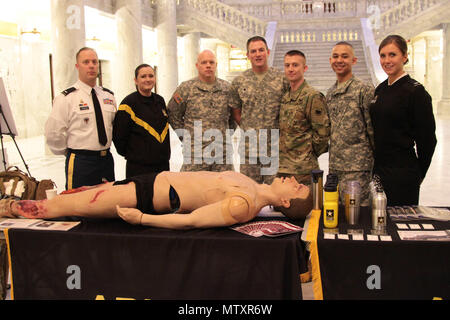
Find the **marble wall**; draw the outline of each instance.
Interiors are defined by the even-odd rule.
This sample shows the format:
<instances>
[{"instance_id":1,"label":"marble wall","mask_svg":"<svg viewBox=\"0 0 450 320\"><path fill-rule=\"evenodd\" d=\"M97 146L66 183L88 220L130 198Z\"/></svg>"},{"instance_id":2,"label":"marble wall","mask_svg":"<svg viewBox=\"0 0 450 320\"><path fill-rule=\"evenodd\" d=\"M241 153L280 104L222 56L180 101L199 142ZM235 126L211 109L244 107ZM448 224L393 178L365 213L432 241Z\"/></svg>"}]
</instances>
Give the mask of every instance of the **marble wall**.
<instances>
[{"instance_id":1,"label":"marble wall","mask_svg":"<svg viewBox=\"0 0 450 320\"><path fill-rule=\"evenodd\" d=\"M409 74L415 79L424 85L429 94L432 96L435 113L437 112L437 105L441 98L443 92L442 82L443 72L442 41L442 33L439 29L434 31L428 31L420 34L410 40L409 51L409 59L410 61L406 69Z\"/></svg>"},{"instance_id":2,"label":"marble wall","mask_svg":"<svg viewBox=\"0 0 450 320\"><path fill-rule=\"evenodd\" d=\"M45 42L29 42L22 40L0 37L0 75L4 80L12 111L18 132L18 138L24 138L31 137L43 134L44 125L52 106L50 75L50 65L49 60L50 44Z\"/></svg>"}]
</instances>

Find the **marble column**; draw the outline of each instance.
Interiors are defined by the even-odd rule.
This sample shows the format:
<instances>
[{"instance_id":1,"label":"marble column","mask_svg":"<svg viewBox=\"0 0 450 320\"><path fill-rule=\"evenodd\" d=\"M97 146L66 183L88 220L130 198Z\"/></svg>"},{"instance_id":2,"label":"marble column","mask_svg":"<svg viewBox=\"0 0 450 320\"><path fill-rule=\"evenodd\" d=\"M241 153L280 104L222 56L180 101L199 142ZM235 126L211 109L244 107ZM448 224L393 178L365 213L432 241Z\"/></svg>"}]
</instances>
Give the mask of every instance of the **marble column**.
<instances>
[{"instance_id":1,"label":"marble column","mask_svg":"<svg viewBox=\"0 0 450 320\"><path fill-rule=\"evenodd\" d=\"M84 0L51 0L52 37L52 43L53 51L52 58L53 66L54 88L55 96L76 82L78 78L78 73L75 67L76 61L75 56L79 49L85 46L85 27L84 4Z\"/></svg>"},{"instance_id":2,"label":"marble column","mask_svg":"<svg viewBox=\"0 0 450 320\"><path fill-rule=\"evenodd\" d=\"M450 116L450 23L443 23L443 50L442 73L442 99L438 102L437 111L438 115L445 115Z\"/></svg>"},{"instance_id":3,"label":"marble column","mask_svg":"<svg viewBox=\"0 0 450 320\"><path fill-rule=\"evenodd\" d=\"M230 48L228 44L222 43L218 43L216 48L217 56L217 60L218 64L217 69L217 77L226 80L229 72L229 60Z\"/></svg>"},{"instance_id":4,"label":"marble column","mask_svg":"<svg viewBox=\"0 0 450 320\"><path fill-rule=\"evenodd\" d=\"M436 113L437 111L437 101L441 98L442 80L442 67L441 62L439 58L440 54L440 37L435 31L429 35L427 35L426 40L427 45L426 60L427 68L426 87L428 92L431 96L433 100L433 106Z\"/></svg>"},{"instance_id":5,"label":"marble column","mask_svg":"<svg viewBox=\"0 0 450 320\"><path fill-rule=\"evenodd\" d=\"M116 89L115 96L118 103L126 96L136 90L134 80L134 72L137 66L143 62L142 28L141 7L141 0L117 0L115 14L117 29L116 72L115 71Z\"/></svg>"},{"instance_id":6,"label":"marble column","mask_svg":"<svg viewBox=\"0 0 450 320\"><path fill-rule=\"evenodd\" d=\"M430 62L430 58L429 60L430 54L429 50L430 46L430 41L429 37L425 36L424 39L425 45L424 58L425 58L423 62L424 62L425 67L424 80L423 84L425 88L428 88L429 86L429 82Z\"/></svg>"},{"instance_id":7,"label":"marble column","mask_svg":"<svg viewBox=\"0 0 450 320\"><path fill-rule=\"evenodd\" d=\"M177 50L177 37L176 14L176 0L157 0L156 22L158 57L158 70L157 74L158 92L168 102L170 99L178 84L178 73Z\"/></svg>"},{"instance_id":8,"label":"marble column","mask_svg":"<svg viewBox=\"0 0 450 320\"><path fill-rule=\"evenodd\" d=\"M210 50L216 54L217 54L216 49L217 51L217 43L216 39L209 39L207 38L203 40L201 44L201 49L202 51L207 49Z\"/></svg>"},{"instance_id":9,"label":"marble column","mask_svg":"<svg viewBox=\"0 0 450 320\"><path fill-rule=\"evenodd\" d=\"M78 79L78 73L75 67L76 61L76 54L80 48L85 47L85 27L84 0L51 0L51 17L52 57L53 73L54 95L56 96L62 91L73 85ZM45 154L49 155L52 154L47 145L45 145Z\"/></svg>"},{"instance_id":10,"label":"marble column","mask_svg":"<svg viewBox=\"0 0 450 320\"><path fill-rule=\"evenodd\" d=\"M412 67L414 71L413 78L419 82L423 84L425 84L425 71L426 73L425 67L426 63L423 62L426 61L426 54L425 56L426 50L426 42L424 38L420 38L420 39L414 41L412 44L414 55L410 60L412 61L413 65Z\"/></svg>"},{"instance_id":11,"label":"marble column","mask_svg":"<svg viewBox=\"0 0 450 320\"><path fill-rule=\"evenodd\" d=\"M198 74L196 67L197 58L200 51L200 41L201 37L199 32L194 32L188 34L184 36L185 58L185 73L186 79L190 79L196 77Z\"/></svg>"}]
</instances>

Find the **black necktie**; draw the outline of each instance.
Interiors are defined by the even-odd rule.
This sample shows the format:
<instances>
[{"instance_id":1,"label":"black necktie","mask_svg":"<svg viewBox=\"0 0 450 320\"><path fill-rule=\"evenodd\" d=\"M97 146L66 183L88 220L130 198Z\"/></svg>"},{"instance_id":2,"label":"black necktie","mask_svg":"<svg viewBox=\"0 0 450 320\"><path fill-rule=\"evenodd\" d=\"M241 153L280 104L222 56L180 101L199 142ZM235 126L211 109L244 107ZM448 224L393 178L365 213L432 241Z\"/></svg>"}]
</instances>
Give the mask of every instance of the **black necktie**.
<instances>
[{"instance_id":1,"label":"black necktie","mask_svg":"<svg viewBox=\"0 0 450 320\"><path fill-rule=\"evenodd\" d=\"M107 142L107 138L104 124L103 117L100 105L94 89L93 88L91 92L94 105L95 115L96 117L97 129L99 140L100 143L104 146Z\"/></svg>"}]
</instances>

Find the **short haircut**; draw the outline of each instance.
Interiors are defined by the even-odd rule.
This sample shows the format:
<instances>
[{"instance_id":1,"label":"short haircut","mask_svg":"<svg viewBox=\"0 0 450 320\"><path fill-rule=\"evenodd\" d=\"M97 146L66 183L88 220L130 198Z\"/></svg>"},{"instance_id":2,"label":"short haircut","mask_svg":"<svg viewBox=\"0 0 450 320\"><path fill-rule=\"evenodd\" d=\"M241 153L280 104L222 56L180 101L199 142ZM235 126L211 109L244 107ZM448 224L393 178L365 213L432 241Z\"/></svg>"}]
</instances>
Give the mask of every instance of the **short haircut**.
<instances>
[{"instance_id":1,"label":"short haircut","mask_svg":"<svg viewBox=\"0 0 450 320\"><path fill-rule=\"evenodd\" d=\"M389 35L380 43L379 48L379 54L381 50L381 49L387 45L392 43L401 51L403 55L407 55L408 48L407 47L407 43L405 39L402 36L398 35ZM408 64L409 59L407 59L404 64Z\"/></svg>"},{"instance_id":2,"label":"short haircut","mask_svg":"<svg viewBox=\"0 0 450 320\"><path fill-rule=\"evenodd\" d=\"M264 42L265 45L267 50L268 50L267 42L266 41L264 37L260 36L254 36L250 38L247 41L247 46L246 44L247 50L248 53L249 44L252 42L260 41Z\"/></svg>"},{"instance_id":3,"label":"short haircut","mask_svg":"<svg viewBox=\"0 0 450 320\"><path fill-rule=\"evenodd\" d=\"M135 78L137 79L140 69L144 68L145 67L149 67L154 71L153 67L149 66L151 65L146 64L142 64L138 66L135 70Z\"/></svg>"},{"instance_id":4,"label":"short haircut","mask_svg":"<svg viewBox=\"0 0 450 320\"><path fill-rule=\"evenodd\" d=\"M92 48L88 47L83 47L81 48L80 48L76 54L76 60L78 63L78 58L81 52L85 51L90 50L96 53L97 57L98 56L96 51Z\"/></svg>"},{"instance_id":5,"label":"short haircut","mask_svg":"<svg viewBox=\"0 0 450 320\"><path fill-rule=\"evenodd\" d=\"M274 207L275 210L280 212L287 217L294 220L301 219L305 219L306 217L311 211L313 207L313 202L311 188L306 199L299 198L295 198L290 200L290 207L288 208L282 206L278 207Z\"/></svg>"},{"instance_id":6,"label":"short haircut","mask_svg":"<svg viewBox=\"0 0 450 320\"><path fill-rule=\"evenodd\" d=\"M341 41L337 42L334 46L341 45L345 45L351 47L353 49L354 49L353 45L346 41Z\"/></svg>"},{"instance_id":7,"label":"short haircut","mask_svg":"<svg viewBox=\"0 0 450 320\"><path fill-rule=\"evenodd\" d=\"M302 51L298 50L291 50L287 52L286 51L285 57L288 56L300 56L304 58L306 64L306 57L304 53Z\"/></svg>"},{"instance_id":8,"label":"short haircut","mask_svg":"<svg viewBox=\"0 0 450 320\"><path fill-rule=\"evenodd\" d=\"M354 57L355 55L354 49L353 45L346 41L340 41L336 43L333 47L333 48L339 45L342 45L347 46L351 48L351 51L353 55Z\"/></svg>"}]
</instances>

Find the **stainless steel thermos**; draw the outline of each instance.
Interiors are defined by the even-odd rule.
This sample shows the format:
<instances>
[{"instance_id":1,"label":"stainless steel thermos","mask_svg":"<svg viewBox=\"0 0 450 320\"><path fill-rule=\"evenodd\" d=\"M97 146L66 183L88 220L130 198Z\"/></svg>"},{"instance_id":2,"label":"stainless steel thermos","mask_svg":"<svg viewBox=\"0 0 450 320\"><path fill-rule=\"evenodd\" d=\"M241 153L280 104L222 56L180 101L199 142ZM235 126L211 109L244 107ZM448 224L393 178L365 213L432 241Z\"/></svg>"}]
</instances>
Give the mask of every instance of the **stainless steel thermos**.
<instances>
[{"instance_id":1,"label":"stainless steel thermos","mask_svg":"<svg viewBox=\"0 0 450 320\"><path fill-rule=\"evenodd\" d=\"M370 203L372 218L372 230L381 232L386 230L387 216L386 214L387 198L382 185L380 178L375 174L370 184Z\"/></svg>"},{"instance_id":2,"label":"stainless steel thermos","mask_svg":"<svg viewBox=\"0 0 450 320\"><path fill-rule=\"evenodd\" d=\"M345 187L345 191L344 195L345 199L345 214L347 222L351 225L359 224L360 209L361 187L358 181L348 181Z\"/></svg>"},{"instance_id":3,"label":"stainless steel thermos","mask_svg":"<svg viewBox=\"0 0 450 320\"><path fill-rule=\"evenodd\" d=\"M322 210L323 208L323 171L321 170L312 170L311 173L312 186L313 206L313 210Z\"/></svg>"}]
</instances>

